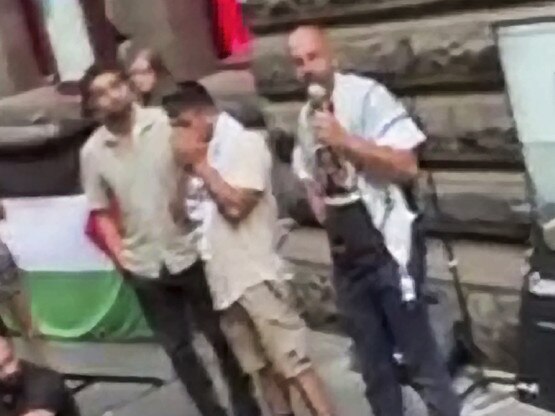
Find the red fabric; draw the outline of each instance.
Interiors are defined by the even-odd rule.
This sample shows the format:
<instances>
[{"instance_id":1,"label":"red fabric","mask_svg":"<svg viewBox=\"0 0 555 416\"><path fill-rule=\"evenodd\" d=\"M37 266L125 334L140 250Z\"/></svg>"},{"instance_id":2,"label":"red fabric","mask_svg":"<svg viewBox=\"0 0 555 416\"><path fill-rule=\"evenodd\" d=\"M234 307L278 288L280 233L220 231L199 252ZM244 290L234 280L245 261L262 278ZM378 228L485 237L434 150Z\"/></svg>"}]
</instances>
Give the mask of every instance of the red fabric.
<instances>
[{"instance_id":1,"label":"red fabric","mask_svg":"<svg viewBox=\"0 0 555 416\"><path fill-rule=\"evenodd\" d=\"M223 59L233 54L243 52L248 45L250 40L250 34L243 18L241 7L236 0L212 0L214 13L213 19L216 45L218 52L219 58Z\"/></svg>"},{"instance_id":2,"label":"red fabric","mask_svg":"<svg viewBox=\"0 0 555 416\"><path fill-rule=\"evenodd\" d=\"M113 258L99 232L98 227L98 213L94 211L90 212L85 226L85 233L88 238L100 249L110 257ZM119 226L120 221L120 217L119 208L116 200L112 199L109 211L110 215L116 222Z\"/></svg>"}]
</instances>

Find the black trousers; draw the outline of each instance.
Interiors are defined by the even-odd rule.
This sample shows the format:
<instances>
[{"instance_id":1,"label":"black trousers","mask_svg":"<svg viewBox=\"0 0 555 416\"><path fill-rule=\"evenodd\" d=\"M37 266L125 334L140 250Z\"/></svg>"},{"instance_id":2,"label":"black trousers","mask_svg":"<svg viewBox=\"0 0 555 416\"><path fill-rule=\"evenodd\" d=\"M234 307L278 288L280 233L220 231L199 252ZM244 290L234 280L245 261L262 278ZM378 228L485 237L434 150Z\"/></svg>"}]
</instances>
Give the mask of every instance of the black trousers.
<instances>
[{"instance_id":1,"label":"black trousers","mask_svg":"<svg viewBox=\"0 0 555 416\"><path fill-rule=\"evenodd\" d=\"M129 280L134 288L146 319L157 338L170 358L178 376L186 388L190 396L203 416L213 416L226 415L226 412L217 400L211 379L193 347L193 330L195 326L202 331L213 347L218 358L230 392L235 415L260 415L261 413L252 391L251 379L242 371L221 330L218 312L214 311L211 297L204 272L203 265L200 261L177 275L170 275L166 269L162 270L160 278L153 280L128 273Z\"/></svg>"},{"instance_id":2,"label":"black trousers","mask_svg":"<svg viewBox=\"0 0 555 416\"><path fill-rule=\"evenodd\" d=\"M393 357L395 351L402 352L408 371L411 385L419 392L433 415L446 416L460 416L459 401L453 390L451 380L431 329L426 305L420 298L410 306L402 302L399 273L397 264L385 248L381 235L376 229L362 202L340 207L328 207L326 223L334 264L334 285L337 293L338 305L348 333L353 339L366 386L366 395L375 416L404 416L403 402L398 370Z\"/></svg>"}]
</instances>

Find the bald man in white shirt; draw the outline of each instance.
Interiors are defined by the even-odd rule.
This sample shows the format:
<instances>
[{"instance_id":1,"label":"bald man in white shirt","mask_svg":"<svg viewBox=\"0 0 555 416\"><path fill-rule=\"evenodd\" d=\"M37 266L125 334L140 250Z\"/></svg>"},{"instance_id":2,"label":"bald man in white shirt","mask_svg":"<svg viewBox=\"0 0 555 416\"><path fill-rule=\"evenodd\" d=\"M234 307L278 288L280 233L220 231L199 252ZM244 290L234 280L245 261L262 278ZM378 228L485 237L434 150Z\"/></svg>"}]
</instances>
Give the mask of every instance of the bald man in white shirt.
<instances>
[{"instance_id":1,"label":"bald man in white shirt","mask_svg":"<svg viewBox=\"0 0 555 416\"><path fill-rule=\"evenodd\" d=\"M299 115L299 131L293 157L294 170L306 186L311 204L317 217L325 227L329 238L334 266L334 281L339 307L350 335L354 341L366 387L367 398L376 416L404 416L401 386L396 374L395 352L402 352L412 383L420 393L432 413L443 416L458 416L460 412L458 399L451 386L451 381L431 330L425 303L420 295L419 282L423 279L422 256L417 255L412 243L415 214L409 207L403 189L411 185L418 172L416 149L426 139L401 104L385 87L372 79L338 72L331 45L322 29L312 26L301 26L290 34L288 47L298 78L309 90L309 100Z\"/></svg>"}]
</instances>

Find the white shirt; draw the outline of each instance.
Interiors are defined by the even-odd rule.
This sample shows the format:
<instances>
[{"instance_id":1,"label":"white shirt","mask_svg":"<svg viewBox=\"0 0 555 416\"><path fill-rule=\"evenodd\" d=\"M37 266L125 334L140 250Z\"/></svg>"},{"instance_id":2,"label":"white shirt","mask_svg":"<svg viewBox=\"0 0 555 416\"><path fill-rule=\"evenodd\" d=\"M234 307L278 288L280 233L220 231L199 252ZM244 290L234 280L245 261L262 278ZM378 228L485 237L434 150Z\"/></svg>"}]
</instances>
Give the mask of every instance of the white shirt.
<instances>
[{"instance_id":1,"label":"white shirt","mask_svg":"<svg viewBox=\"0 0 555 416\"><path fill-rule=\"evenodd\" d=\"M182 176L182 169L175 161L171 144L171 127L168 117L162 110L155 108L144 108L135 106L135 117L130 146L126 146L104 126L99 127L88 140L81 150L81 168L83 188L91 210L102 210L110 207L110 196L114 195L120 209L123 228L123 266L132 273L145 278L158 278L164 264L172 274L177 274L189 267L199 259L192 224L188 221L184 210L175 210L179 205L178 197Z\"/></svg>"},{"instance_id":2,"label":"white shirt","mask_svg":"<svg viewBox=\"0 0 555 416\"><path fill-rule=\"evenodd\" d=\"M207 203L203 225L207 278L213 297L215 309L220 310L228 307L240 298L247 289L264 281L275 280L280 277L282 264L275 247L275 234L277 227L277 205L271 189L271 174L272 158L264 136L257 132L247 130L238 122L226 113L221 113L217 120L213 137L208 148L208 161L219 173L228 184L235 187L254 190L262 192L260 200L248 216L238 224L232 224L224 218L213 201Z\"/></svg>"},{"instance_id":3,"label":"white shirt","mask_svg":"<svg viewBox=\"0 0 555 416\"><path fill-rule=\"evenodd\" d=\"M334 90L332 94L335 115L340 123L350 134L373 141L377 144L405 150L413 149L427 139L410 117L401 103L381 84L371 79L358 76L335 73ZM366 172L358 171L358 189L377 229L381 231L388 249L401 267L405 269L410 259L412 224L416 215L409 209L402 191L398 186L378 180ZM307 115L310 107L306 103L299 116L299 130L293 156L293 169L302 181L315 181L315 156L316 142Z\"/></svg>"}]
</instances>

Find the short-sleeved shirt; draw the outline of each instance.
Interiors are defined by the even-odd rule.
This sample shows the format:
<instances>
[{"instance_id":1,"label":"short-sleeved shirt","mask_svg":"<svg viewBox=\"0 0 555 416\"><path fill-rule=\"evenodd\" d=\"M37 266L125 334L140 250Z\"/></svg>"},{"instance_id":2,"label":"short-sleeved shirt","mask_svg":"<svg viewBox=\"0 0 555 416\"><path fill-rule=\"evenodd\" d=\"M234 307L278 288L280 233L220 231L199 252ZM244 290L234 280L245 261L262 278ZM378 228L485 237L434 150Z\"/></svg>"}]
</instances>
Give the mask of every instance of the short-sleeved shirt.
<instances>
[{"instance_id":1,"label":"short-sleeved shirt","mask_svg":"<svg viewBox=\"0 0 555 416\"><path fill-rule=\"evenodd\" d=\"M99 128L89 139L83 148L81 154L82 179L84 191L88 198L91 210L103 210L109 208L110 196L115 196L121 213L123 248L123 267L134 274L147 278L158 278L163 265L167 267L171 274L177 274L194 263L198 257L193 226L187 217L182 199L183 171L178 165L174 158L171 142L172 130L166 115L161 109L135 107L135 123L132 130L131 143L126 143L116 137L104 126Z\"/></svg>"},{"instance_id":2,"label":"short-sleeved shirt","mask_svg":"<svg viewBox=\"0 0 555 416\"><path fill-rule=\"evenodd\" d=\"M381 84L372 79L352 74L335 73L334 88L332 95L334 114L342 126L351 134L383 146L387 146L400 150L414 149L425 141L426 137L414 122L400 101ZM360 169L357 173L357 190L367 209L376 227L385 238L386 246L402 267L409 261L412 241L411 234L412 226L415 216L409 208L400 187L375 177L369 172ZM317 152L319 146L314 136L309 118L310 105L306 104L299 115L299 130L293 156L293 168L298 177L304 181L319 182ZM354 198L325 198L326 203L336 205L352 203Z\"/></svg>"},{"instance_id":3,"label":"short-sleeved shirt","mask_svg":"<svg viewBox=\"0 0 555 416\"><path fill-rule=\"evenodd\" d=\"M3 406L9 415L20 416L34 410L45 410L50 412L57 416L78 416L79 412L76 404L69 390L65 385L63 379L60 374L50 369L37 366L27 361L21 361L22 369L22 387L16 392L4 389L0 382L0 411Z\"/></svg>"},{"instance_id":4,"label":"short-sleeved shirt","mask_svg":"<svg viewBox=\"0 0 555 416\"><path fill-rule=\"evenodd\" d=\"M245 129L241 124L226 113L221 113L216 122L214 134L209 146L208 161L228 184L234 187L261 192L260 200L247 217L238 224L233 224L226 220L213 201L208 204L203 226L206 248L207 277L216 309L225 309L238 300L247 289L262 282L279 279L281 271L281 261L275 250L275 233L277 229L277 207L271 186L271 177L272 157L263 134Z\"/></svg>"}]
</instances>

